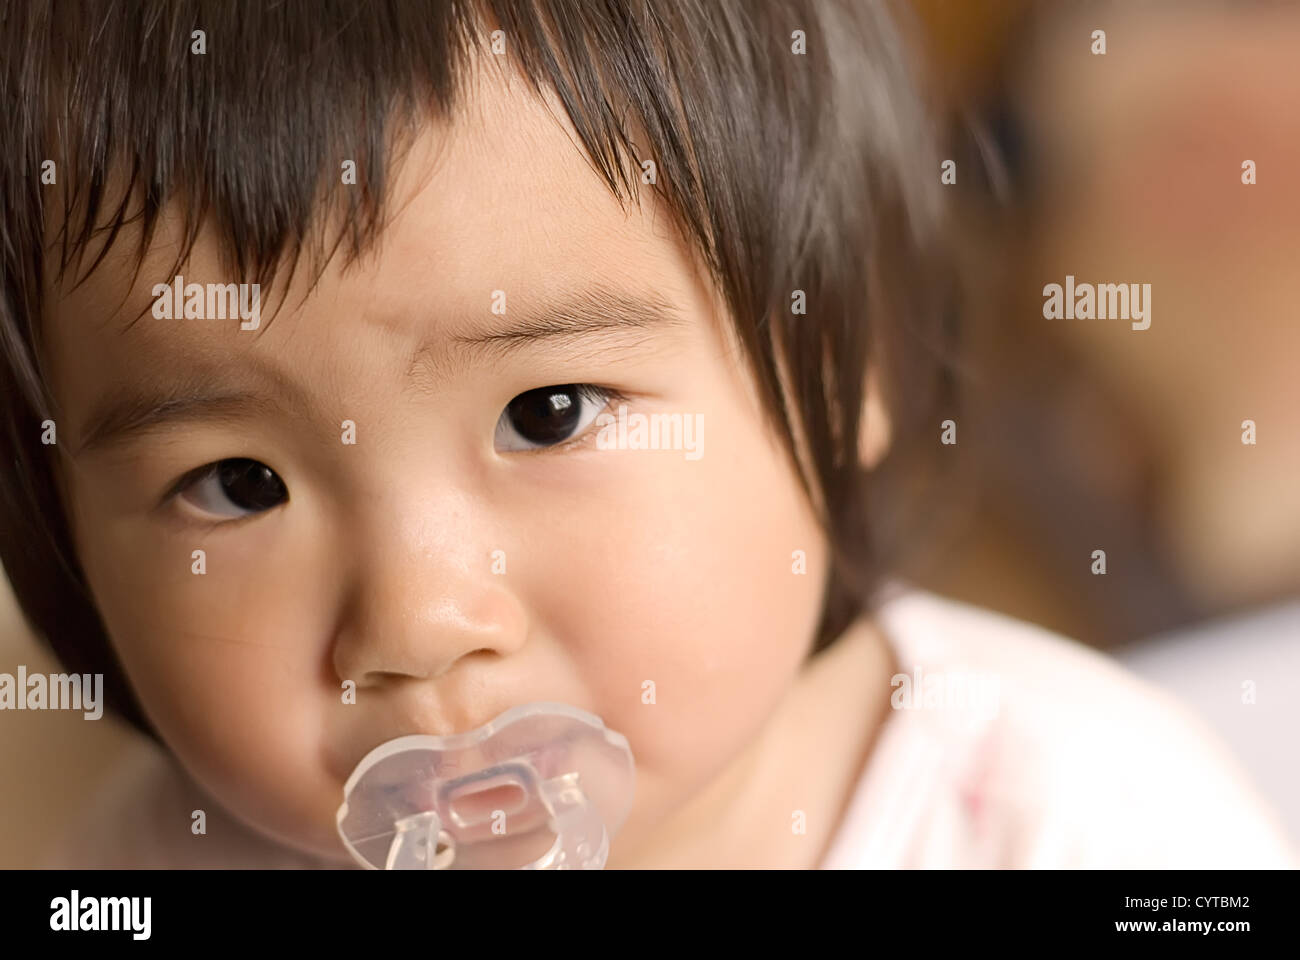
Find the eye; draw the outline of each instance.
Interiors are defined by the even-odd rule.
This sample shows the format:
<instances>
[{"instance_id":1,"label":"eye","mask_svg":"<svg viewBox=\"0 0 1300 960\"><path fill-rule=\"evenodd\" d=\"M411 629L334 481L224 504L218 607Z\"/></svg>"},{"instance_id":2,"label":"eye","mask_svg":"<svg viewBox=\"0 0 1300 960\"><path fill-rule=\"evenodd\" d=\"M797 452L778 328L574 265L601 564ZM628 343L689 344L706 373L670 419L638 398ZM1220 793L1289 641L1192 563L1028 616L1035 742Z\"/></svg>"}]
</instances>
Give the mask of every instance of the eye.
<instances>
[{"instance_id":1,"label":"eye","mask_svg":"<svg viewBox=\"0 0 1300 960\"><path fill-rule=\"evenodd\" d=\"M495 440L497 450L512 451L543 448L560 444L580 435L611 401L622 396L615 391L587 384L571 384L538 388L518 395L507 405L497 424Z\"/></svg>"},{"instance_id":2,"label":"eye","mask_svg":"<svg viewBox=\"0 0 1300 960\"><path fill-rule=\"evenodd\" d=\"M264 512L288 500L288 493L284 483L272 469L258 461L245 458L233 458L219 461L203 467L188 481L184 480L177 494L201 511L221 517L238 517Z\"/></svg>"}]
</instances>

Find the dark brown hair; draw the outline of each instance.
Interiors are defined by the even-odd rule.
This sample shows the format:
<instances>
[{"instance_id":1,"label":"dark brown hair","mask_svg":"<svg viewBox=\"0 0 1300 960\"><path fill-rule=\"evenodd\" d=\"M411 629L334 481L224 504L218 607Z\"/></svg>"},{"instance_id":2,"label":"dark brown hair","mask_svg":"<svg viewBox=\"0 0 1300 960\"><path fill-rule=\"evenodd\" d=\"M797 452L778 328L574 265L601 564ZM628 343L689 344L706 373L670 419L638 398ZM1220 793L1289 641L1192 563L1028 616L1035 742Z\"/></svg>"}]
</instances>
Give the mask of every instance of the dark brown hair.
<instances>
[{"instance_id":1,"label":"dark brown hair","mask_svg":"<svg viewBox=\"0 0 1300 960\"><path fill-rule=\"evenodd\" d=\"M783 440L805 490L821 494L833 561L815 652L827 647L870 602L881 565L869 519L873 489L856 453L868 367L880 375L898 447L923 419L939 432L928 402L946 327L938 157L904 44L885 5L867 0L543 0L534 4L509 0L286 0L266 5L217 0L144 0L128 3L28 0L0 4L0 351L0 556L28 621L70 671L104 673L107 707L152 735L112 649L73 547L51 447L40 444L41 421L59 417L42 369L42 280L90 275L126 223L142 226L141 263L161 211L174 206L186 219L185 259L201 223L216 226L223 259L237 274L269 285L287 259L292 273L327 202L345 214L332 252L356 259L380 230L388 183L404 133L429 116L447 117L492 31L502 30L510 63L538 90L554 90L593 165L621 202L636 202L642 154L656 160L659 190L723 292L772 427ZM356 158L357 186L339 192L339 157ZM62 199L57 237L45 236L47 204ZM58 190L41 184L42 161L57 161ZM810 475L797 460L793 428L806 438ZM108 203L114 177L130 185L121 202ZM805 291L807 315L790 314L794 290ZM190 52L195 29L205 31L206 54ZM633 126L646 134L649 144L632 145ZM788 396L777 370L788 369Z\"/></svg>"}]
</instances>

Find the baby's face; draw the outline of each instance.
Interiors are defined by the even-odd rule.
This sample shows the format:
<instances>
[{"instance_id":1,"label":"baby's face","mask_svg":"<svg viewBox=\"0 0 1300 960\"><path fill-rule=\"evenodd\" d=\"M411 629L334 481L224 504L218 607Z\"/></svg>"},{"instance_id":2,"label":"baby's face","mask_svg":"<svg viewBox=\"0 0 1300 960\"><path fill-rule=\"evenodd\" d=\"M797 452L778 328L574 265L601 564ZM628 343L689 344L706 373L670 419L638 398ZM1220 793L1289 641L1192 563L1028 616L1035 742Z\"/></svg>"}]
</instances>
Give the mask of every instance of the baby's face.
<instances>
[{"instance_id":1,"label":"baby's face","mask_svg":"<svg viewBox=\"0 0 1300 960\"><path fill-rule=\"evenodd\" d=\"M659 205L625 213L579 152L570 127L518 90L485 80L460 120L427 128L395 181L393 217L374 252L344 272L334 260L312 293L298 276L278 317L265 300L259 330L240 330L238 319L156 319L147 309L174 256L175 222L168 222L121 310L106 316L127 294L129 236L86 284L49 308L44 332L60 414L57 429L78 552L103 619L148 715L188 772L243 821L298 848L343 858L334 820L348 773L370 749L397 735L465 732L529 700L563 701L595 714L627 737L636 760L636 800L609 862L631 862L702 808L708 785L733 771L796 676L818 623L826 557L824 541L780 444L769 434L722 307ZM702 418L698 449L601 449L595 418L609 400L608 412ZM150 418L79 449L91 426L116 403ZM182 271L185 283L225 283L208 236ZM507 331L539 324L551 333L532 337ZM793 552L805 551L807 574L794 573ZM578 331L575 319L599 321L604 328ZM355 703L344 703L345 681L355 682Z\"/></svg>"}]
</instances>

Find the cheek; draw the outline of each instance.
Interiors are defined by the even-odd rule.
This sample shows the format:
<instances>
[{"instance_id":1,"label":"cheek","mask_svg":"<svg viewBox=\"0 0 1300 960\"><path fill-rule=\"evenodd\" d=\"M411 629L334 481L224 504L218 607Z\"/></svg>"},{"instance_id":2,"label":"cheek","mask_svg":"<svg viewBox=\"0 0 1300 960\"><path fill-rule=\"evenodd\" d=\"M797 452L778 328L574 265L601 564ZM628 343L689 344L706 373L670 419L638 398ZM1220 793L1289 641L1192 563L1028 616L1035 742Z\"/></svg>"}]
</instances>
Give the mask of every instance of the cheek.
<instances>
[{"instance_id":1,"label":"cheek","mask_svg":"<svg viewBox=\"0 0 1300 960\"><path fill-rule=\"evenodd\" d=\"M660 794L654 802L666 804L700 787L751 740L792 682L811 643L820 613L826 554L824 539L790 470L749 417L716 411L709 416L703 457L693 462L672 451L607 451L596 465L604 489L618 492L588 497L548 533L554 563L563 563L571 590L552 591L545 617L569 652L587 693L609 726L627 736L637 761L639 810L648 794ZM806 573L795 573L793 552L806 553ZM645 703L647 684L654 684L654 704Z\"/></svg>"},{"instance_id":2,"label":"cheek","mask_svg":"<svg viewBox=\"0 0 1300 960\"><path fill-rule=\"evenodd\" d=\"M274 833L290 839L301 832L303 824L327 822L332 812L316 809L329 791L321 791L320 746L326 700L322 685L323 658L313 655L311 611L302 609L303 592L292 584L294 570L306 569L279 550L259 549L258 535L247 535L236 550L233 539L196 534L192 546L182 537L146 541L88 524L79 544L88 579L111 638L147 714L188 772L222 804ZM193 549L203 549L206 572L196 574Z\"/></svg>"}]
</instances>

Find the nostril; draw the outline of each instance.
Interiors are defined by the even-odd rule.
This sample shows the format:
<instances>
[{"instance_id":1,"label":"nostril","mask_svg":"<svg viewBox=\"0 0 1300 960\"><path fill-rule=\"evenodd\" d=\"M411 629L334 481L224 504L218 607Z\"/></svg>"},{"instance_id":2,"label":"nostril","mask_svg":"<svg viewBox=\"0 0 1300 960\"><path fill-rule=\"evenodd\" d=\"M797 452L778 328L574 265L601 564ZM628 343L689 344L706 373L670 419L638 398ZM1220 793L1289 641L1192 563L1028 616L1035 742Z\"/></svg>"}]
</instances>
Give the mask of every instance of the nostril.
<instances>
[{"instance_id":1,"label":"nostril","mask_svg":"<svg viewBox=\"0 0 1300 960\"><path fill-rule=\"evenodd\" d=\"M431 678L398 671L376 670L370 670L365 672L360 686L373 687L381 687L394 686L406 681L431 679Z\"/></svg>"}]
</instances>

